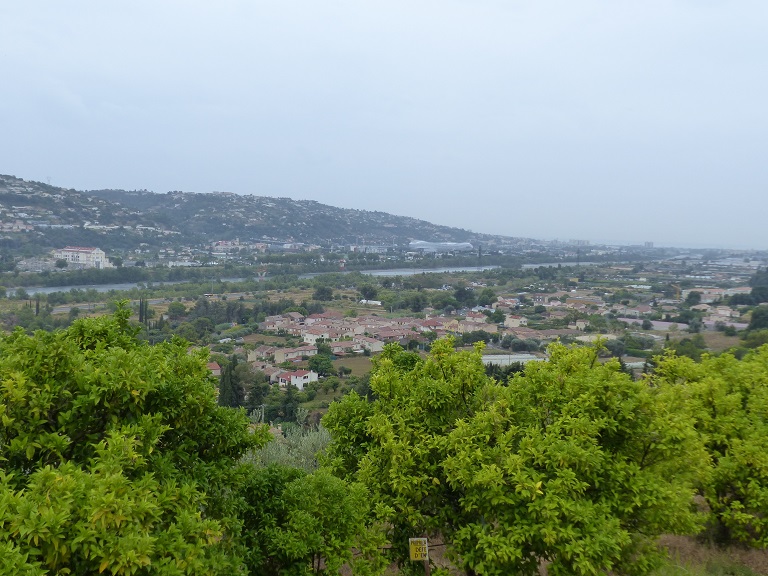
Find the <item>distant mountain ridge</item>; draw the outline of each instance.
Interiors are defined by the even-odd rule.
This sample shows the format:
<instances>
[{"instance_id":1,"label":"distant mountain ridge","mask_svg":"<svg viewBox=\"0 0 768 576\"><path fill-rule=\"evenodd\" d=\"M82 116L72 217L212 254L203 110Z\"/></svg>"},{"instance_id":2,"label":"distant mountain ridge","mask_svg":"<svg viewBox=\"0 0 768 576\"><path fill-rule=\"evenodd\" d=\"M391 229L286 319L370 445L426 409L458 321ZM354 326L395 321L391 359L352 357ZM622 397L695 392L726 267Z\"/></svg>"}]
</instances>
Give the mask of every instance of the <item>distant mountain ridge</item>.
<instances>
[{"instance_id":1,"label":"distant mountain ridge","mask_svg":"<svg viewBox=\"0 0 768 576\"><path fill-rule=\"evenodd\" d=\"M312 201L218 192L205 193L108 190L77 191L0 174L0 225L11 234L2 239L5 245L17 235L7 228L17 222L33 228L26 231L26 241L43 246L60 246L64 243L87 243L112 248L129 248L140 245L197 244L238 238L242 241L291 242L326 246L351 244L403 246L414 239L442 242L515 243L515 238L477 233L383 212L338 208Z\"/></svg>"},{"instance_id":2,"label":"distant mountain ridge","mask_svg":"<svg viewBox=\"0 0 768 576\"><path fill-rule=\"evenodd\" d=\"M144 191L98 190L87 193L133 209L141 210L153 220L163 222L190 237L196 234L221 237L227 239L235 237L271 240L281 240L319 244L402 244L414 238L461 242L480 237L487 238L491 236L474 234L466 230L433 224L429 222L382 212L340 208L309 200L298 200L221 192L201 193L169 192L163 195Z\"/></svg>"}]
</instances>

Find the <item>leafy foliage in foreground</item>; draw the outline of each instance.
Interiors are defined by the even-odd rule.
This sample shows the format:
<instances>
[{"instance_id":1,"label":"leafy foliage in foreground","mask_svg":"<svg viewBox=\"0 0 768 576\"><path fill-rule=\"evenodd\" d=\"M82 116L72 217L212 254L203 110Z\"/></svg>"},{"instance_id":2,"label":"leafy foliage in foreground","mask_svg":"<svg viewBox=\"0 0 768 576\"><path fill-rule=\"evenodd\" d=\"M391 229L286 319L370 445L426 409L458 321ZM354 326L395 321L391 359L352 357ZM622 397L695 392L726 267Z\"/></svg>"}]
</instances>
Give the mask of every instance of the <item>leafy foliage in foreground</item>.
<instances>
[{"instance_id":1,"label":"leafy foliage in foreground","mask_svg":"<svg viewBox=\"0 0 768 576\"><path fill-rule=\"evenodd\" d=\"M68 330L27 336L20 330L0 339L0 456L3 471L0 478L0 572L4 573L121 574L231 574L240 564L236 491L231 490L242 474L235 462L247 449L265 442L264 432L249 433L245 414L216 406L215 392L202 356L189 355L182 340L151 347L136 340L134 330L128 324L129 311L121 307L113 317L76 321Z\"/></svg>"},{"instance_id":2,"label":"leafy foliage in foreground","mask_svg":"<svg viewBox=\"0 0 768 576\"><path fill-rule=\"evenodd\" d=\"M123 307L112 317L76 321L68 330L27 336L20 330L0 340L0 574L36 576L47 573L87 575L107 572L115 575L282 574L296 575L330 573L352 559L353 546L362 553L357 574L376 574L383 568L377 560L375 531L367 530L369 511L366 489L317 470L310 473L286 465L263 468L242 457L267 443L268 435L263 427L252 429L243 411L217 406L215 390L203 355L188 355L186 342L178 340L153 346L138 341Z\"/></svg>"},{"instance_id":3,"label":"leafy foliage in foreground","mask_svg":"<svg viewBox=\"0 0 768 576\"><path fill-rule=\"evenodd\" d=\"M442 533L449 545L448 552L470 574L538 574L539 561L547 561L552 574L647 573L658 559L653 537L665 532L691 532L697 529L697 518L690 506L695 486L705 472L707 460L689 413L681 408L682 396L674 386L651 388L621 372L617 362L597 363L597 349L572 349L553 345L549 363L531 363L505 387L485 375L478 346L474 352L454 352L451 340L436 341L427 360L420 360L396 346L388 346L376 363L370 386L378 398L371 404L352 394L332 406L323 423L333 436L328 458L338 474L361 481L369 488L379 520L388 527L393 553L406 572L412 570L405 546L410 535Z\"/></svg>"},{"instance_id":4,"label":"leafy foliage in foreground","mask_svg":"<svg viewBox=\"0 0 768 576\"><path fill-rule=\"evenodd\" d=\"M246 562L251 574L265 576L324 574L337 574L342 565L352 562L355 566L355 573L362 576L380 574L385 567L377 548L381 543L376 527L368 527L369 509L367 490L360 483L348 483L321 469L308 474L303 470L275 464L263 468L255 468L243 486L246 502L244 518L246 526L243 536L247 551ZM359 552L357 558L353 558L353 548Z\"/></svg>"},{"instance_id":5,"label":"leafy foliage in foreground","mask_svg":"<svg viewBox=\"0 0 768 576\"><path fill-rule=\"evenodd\" d=\"M700 364L687 358L667 357L661 360L655 372L653 384L677 386L687 397L686 404L714 465L711 481L701 488L714 517L713 534L721 543L735 541L762 548L768 547L768 456L765 451L768 444L768 346L763 346L739 360L727 353L717 357L704 356Z\"/></svg>"}]
</instances>

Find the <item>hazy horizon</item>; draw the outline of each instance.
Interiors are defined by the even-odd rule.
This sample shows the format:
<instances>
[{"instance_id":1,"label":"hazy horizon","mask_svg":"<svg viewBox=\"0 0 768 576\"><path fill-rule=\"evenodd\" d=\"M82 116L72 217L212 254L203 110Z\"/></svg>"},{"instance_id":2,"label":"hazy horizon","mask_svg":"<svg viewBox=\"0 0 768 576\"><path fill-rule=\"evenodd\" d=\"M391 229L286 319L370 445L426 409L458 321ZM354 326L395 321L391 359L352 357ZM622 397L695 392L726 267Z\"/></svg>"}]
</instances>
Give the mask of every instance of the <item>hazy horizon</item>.
<instances>
[{"instance_id":1,"label":"hazy horizon","mask_svg":"<svg viewBox=\"0 0 768 576\"><path fill-rule=\"evenodd\" d=\"M217 3L142 0L126 5L77 0L67 3L8 3L0 8L0 68L7 86L0 96L0 117L6 136L0 145L0 172L78 190L109 188L239 193L312 200L339 207L382 211L485 233L542 239L624 239L619 243L704 248L768 249L765 152L768 129L766 64L768 5L752 1L735 4L673 0L630 4L606 2L392 1L388 2L224 1Z\"/></svg>"}]
</instances>

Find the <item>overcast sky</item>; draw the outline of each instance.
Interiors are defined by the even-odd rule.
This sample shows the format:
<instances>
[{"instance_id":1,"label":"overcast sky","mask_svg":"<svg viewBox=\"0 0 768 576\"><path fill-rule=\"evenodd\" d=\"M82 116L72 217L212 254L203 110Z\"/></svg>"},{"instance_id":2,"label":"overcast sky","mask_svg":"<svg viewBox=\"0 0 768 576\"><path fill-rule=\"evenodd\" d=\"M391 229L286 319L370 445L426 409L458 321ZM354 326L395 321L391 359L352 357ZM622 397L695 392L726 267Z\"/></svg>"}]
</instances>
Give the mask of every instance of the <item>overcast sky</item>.
<instances>
[{"instance_id":1,"label":"overcast sky","mask_svg":"<svg viewBox=\"0 0 768 576\"><path fill-rule=\"evenodd\" d=\"M652 241L659 245L768 248L768 2L697 0L590 1L440 0L229 0L29 1L0 3L0 172L80 190L103 188L232 192L313 200L341 207L385 211L482 232L550 239L635 242Z\"/></svg>"}]
</instances>

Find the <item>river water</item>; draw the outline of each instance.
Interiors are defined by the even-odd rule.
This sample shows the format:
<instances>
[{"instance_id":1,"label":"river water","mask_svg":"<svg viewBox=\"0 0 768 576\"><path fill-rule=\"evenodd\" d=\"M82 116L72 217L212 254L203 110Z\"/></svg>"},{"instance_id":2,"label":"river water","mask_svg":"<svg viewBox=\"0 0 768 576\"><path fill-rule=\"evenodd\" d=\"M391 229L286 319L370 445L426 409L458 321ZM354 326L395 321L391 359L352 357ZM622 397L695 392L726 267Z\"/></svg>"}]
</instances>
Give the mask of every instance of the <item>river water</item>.
<instances>
[{"instance_id":1,"label":"river water","mask_svg":"<svg viewBox=\"0 0 768 576\"><path fill-rule=\"evenodd\" d=\"M56 292L67 292L74 289L83 291L92 289L98 292L121 291L128 291L143 285L151 285L155 287L167 285L181 284L191 282L188 280L179 281L126 283L98 284L55 287L31 287L23 289L31 296L38 294L50 294ZM410 276L425 273L477 272L496 268L500 266L470 266L468 267L448 267L429 269L410 268L361 271L361 274L379 277L390 276ZM328 273L309 273L298 276L302 278L313 278ZM222 278L222 282L239 282L245 280L242 278ZM13 293L15 289L9 287L8 292Z\"/></svg>"}]
</instances>

